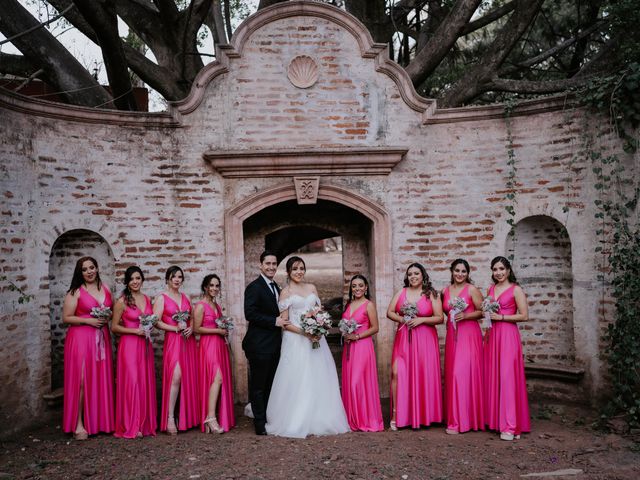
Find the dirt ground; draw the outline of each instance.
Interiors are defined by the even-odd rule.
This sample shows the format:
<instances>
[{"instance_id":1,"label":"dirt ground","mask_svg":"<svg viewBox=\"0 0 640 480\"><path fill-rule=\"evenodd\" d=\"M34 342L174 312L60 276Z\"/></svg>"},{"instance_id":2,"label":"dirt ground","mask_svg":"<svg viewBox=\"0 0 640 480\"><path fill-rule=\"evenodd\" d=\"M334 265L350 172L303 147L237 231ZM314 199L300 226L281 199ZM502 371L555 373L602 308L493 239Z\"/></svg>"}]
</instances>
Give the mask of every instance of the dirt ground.
<instances>
[{"instance_id":1,"label":"dirt ground","mask_svg":"<svg viewBox=\"0 0 640 480\"><path fill-rule=\"evenodd\" d=\"M599 432L589 427L594 414L572 407L547 405L543 408L532 404L532 432L513 442L500 441L495 433L473 432L455 436L446 435L441 425L419 430L404 429L397 432L353 433L336 436L295 439L255 436L249 419L243 416L238 406L238 427L224 435L204 435L195 429L172 438L162 433L152 439L124 440L100 434L84 442L76 442L60 431L61 412L53 412L50 422L32 431L19 434L0 442L0 479L208 479L378 479L502 479L525 478L592 479L607 480L640 478L640 444L618 435ZM547 474L533 477L532 473Z\"/></svg>"},{"instance_id":2,"label":"dirt ground","mask_svg":"<svg viewBox=\"0 0 640 480\"><path fill-rule=\"evenodd\" d=\"M496 433L475 432L454 436L446 435L442 424L419 430L404 429L397 432L355 433L326 437L312 437L305 440L255 436L250 419L242 416L242 406L237 407L238 427L223 435L204 435L195 429L172 438L162 433L152 439L124 440L107 435L98 435L84 442L77 442L60 431L61 411L56 411L36 429L0 441L0 479L155 479L330 479L334 480L419 479L441 480L538 478L611 480L640 478L640 436L635 440L594 430L590 426L597 416L594 412L567 406L532 403L532 432L513 442L500 441ZM322 300L342 295L341 253L334 252L328 255L303 254L308 266L308 280L317 283ZM383 401L383 412L388 426L388 401Z\"/></svg>"}]
</instances>

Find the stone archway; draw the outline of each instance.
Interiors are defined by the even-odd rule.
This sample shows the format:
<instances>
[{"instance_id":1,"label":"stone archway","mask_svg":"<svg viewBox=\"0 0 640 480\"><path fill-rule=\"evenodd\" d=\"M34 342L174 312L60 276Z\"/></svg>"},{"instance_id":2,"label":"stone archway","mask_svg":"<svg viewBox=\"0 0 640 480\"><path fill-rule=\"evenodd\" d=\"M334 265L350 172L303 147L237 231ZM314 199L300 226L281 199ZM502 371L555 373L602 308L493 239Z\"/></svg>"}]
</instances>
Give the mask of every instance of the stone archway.
<instances>
[{"instance_id":1,"label":"stone archway","mask_svg":"<svg viewBox=\"0 0 640 480\"><path fill-rule=\"evenodd\" d=\"M256 252L245 252L245 232L251 236L262 235L287 226L287 218L297 218L284 207L299 208L294 182L260 192L228 210L225 216L226 264L226 283L230 298L238 299L229 305L230 314L236 318L243 318L243 295L245 286L251 278L247 272L256 272L258 260ZM332 185L319 185L316 204L299 210L297 215L308 218L308 226L334 231L341 228L336 222L327 221L332 209L336 209L358 220L358 224L364 227L364 238L360 245L366 245L366 264L374 298L382 300L377 302L379 317L384 314L384 303L392 294L391 235L390 220L388 214L380 205L348 189ZM242 352L241 341L246 329L245 322L240 322L232 338L234 353L234 370L236 382L236 392L239 399L247 399L247 362ZM377 345L378 367L381 391L386 392L388 388L388 375L391 352L392 329L388 322L381 322ZM281 214L278 228L263 226L279 210ZM347 232L348 238L356 238L355 234Z\"/></svg>"}]
</instances>

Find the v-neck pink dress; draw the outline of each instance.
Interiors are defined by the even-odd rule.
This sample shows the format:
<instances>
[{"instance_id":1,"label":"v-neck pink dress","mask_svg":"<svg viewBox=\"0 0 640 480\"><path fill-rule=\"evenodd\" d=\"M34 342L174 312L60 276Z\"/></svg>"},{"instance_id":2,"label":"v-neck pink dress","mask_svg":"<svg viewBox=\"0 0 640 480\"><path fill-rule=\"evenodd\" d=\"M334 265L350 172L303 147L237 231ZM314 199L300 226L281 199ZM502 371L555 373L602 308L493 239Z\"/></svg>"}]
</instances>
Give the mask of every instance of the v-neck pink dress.
<instances>
[{"instance_id":1,"label":"v-neck pink dress","mask_svg":"<svg viewBox=\"0 0 640 480\"><path fill-rule=\"evenodd\" d=\"M490 429L517 435L521 433L530 431L530 418L520 334L516 323L503 321L493 321L489 332L484 354L485 394L485 421ZM515 284L509 287L496 299L500 306L498 314L511 315L518 312L514 295ZM495 299L495 286L490 286L489 296Z\"/></svg>"},{"instance_id":2,"label":"v-neck pink dress","mask_svg":"<svg viewBox=\"0 0 640 480\"><path fill-rule=\"evenodd\" d=\"M99 432L113 432L115 416L114 407L113 368L111 338L107 324L99 329L89 325L70 325L65 339L64 350L64 388L63 431L68 432L75 432L79 411L81 386L83 386L83 424L88 434L95 434ZM112 307L112 298L109 290L103 283L102 287L105 297L102 304L86 291L84 287L78 287L79 295L74 315L83 318L91 318L91 310L95 307Z\"/></svg>"},{"instance_id":3,"label":"v-neck pink dress","mask_svg":"<svg viewBox=\"0 0 640 480\"><path fill-rule=\"evenodd\" d=\"M222 429L226 432L236 425L234 410L232 372L228 345L223 336L215 334L200 335L198 351L198 364L200 399L200 412L201 431L205 430L204 422L207 417L210 390L217 373L220 372L222 382L216 408L216 414L217 420ZM206 328L218 328L216 321L222 314L218 304L215 310L207 303L202 301L197 303L202 305L204 310L202 326Z\"/></svg>"},{"instance_id":4,"label":"v-neck pink dress","mask_svg":"<svg viewBox=\"0 0 640 480\"><path fill-rule=\"evenodd\" d=\"M482 333L477 319L457 321L455 330L449 319L450 308L448 302L452 299L449 286L443 290L443 307L447 320L445 351L445 416L448 428L462 433L471 430L484 430L483 354ZM468 314L475 311L473 300L469 292L469 285L466 285L458 295L468 305L464 312Z\"/></svg>"},{"instance_id":5,"label":"v-neck pink dress","mask_svg":"<svg viewBox=\"0 0 640 480\"><path fill-rule=\"evenodd\" d=\"M422 324L412 329L403 324L398 327L394 341L392 356L392 368L397 368L397 404L393 403L393 394L391 390L391 411L396 410L396 427L408 427L417 428L442 421L442 400L440 358L438 338L435 326ZM417 303L418 317L428 317L433 315L433 308L431 300L422 295ZM395 309L398 314L402 315L401 310L406 300L406 289L403 289L397 301Z\"/></svg>"},{"instance_id":6,"label":"v-neck pink dress","mask_svg":"<svg viewBox=\"0 0 640 480\"><path fill-rule=\"evenodd\" d=\"M168 416L175 413L169 411L169 398L172 380L175 369L179 363L182 374L177 404L180 411L175 419L178 430L186 430L200 424L197 365L197 346L194 334L185 339L181 333L165 331L163 351L162 402L160 425L160 431L167 431ZM186 295L181 294L181 303L179 307L172 298L163 293L164 299L164 307L162 317L163 322L177 327L177 323L171 317L179 311L191 311L191 305ZM186 323L191 326L191 319Z\"/></svg>"},{"instance_id":7,"label":"v-neck pink dress","mask_svg":"<svg viewBox=\"0 0 640 480\"><path fill-rule=\"evenodd\" d=\"M372 336L353 342L345 342L342 357L342 379L341 384L342 398L349 426L354 431L384 431L380 400L375 352ZM355 333L360 333L370 328L370 322L367 312L367 307L370 302L367 300L352 312L350 303L341 317L347 319L353 319L359 326Z\"/></svg>"},{"instance_id":8,"label":"v-neck pink dress","mask_svg":"<svg viewBox=\"0 0 640 480\"><path fill-rule=\"evenodd\" d=\"M144 337L132 334L122 334L119 340L117 352L116 377L116 411L115 436L123 438L136 438L139 432L144 436L152 436L156 435L157 421L156 386L153 344ZM125 309L122 315L123 327L135 329L140 327L140 314L151 315L153 311L150 299L145 294L145 307L143 312L135 304L131 306L125 304Z\"/></svg>"}]
</instances>

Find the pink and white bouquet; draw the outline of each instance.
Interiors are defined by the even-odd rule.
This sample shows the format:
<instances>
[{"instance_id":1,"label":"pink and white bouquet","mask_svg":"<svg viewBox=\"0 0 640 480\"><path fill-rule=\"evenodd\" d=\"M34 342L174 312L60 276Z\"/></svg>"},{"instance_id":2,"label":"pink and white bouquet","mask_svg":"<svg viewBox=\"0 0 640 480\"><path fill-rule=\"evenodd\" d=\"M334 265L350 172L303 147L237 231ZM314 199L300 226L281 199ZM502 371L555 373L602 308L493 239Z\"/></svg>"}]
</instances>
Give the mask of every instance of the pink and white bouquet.
<instances>
[{"instance_id":1,"label":"pink and white bouquet","mask_svg":"<svg viewBox=\"0 0 640 480\"><path fill-rule=\"evenodd\" d=\"M184 338L184 331L187 327L187 322L190 317L190 311L179 311L172 315L172 320L176 322L180 331Z\"/></svg>"},{"instance_id":2,"label":"pink and white bouquet","mask_svg":"<svg viewBox=\"0 0 640 480\"><path fill-rule=\"evenodd\" d=\"M356 322L353 318L348 319L343 317L338 324L339 330L343 336L356 332L361 325ZM346 349L346 357L348 361L350 357L350 344L347 344Z\"/></svg>"},{"instance_id":3,"label":"pink and white bouquet","mask_svg":"<svg viewBox=\"0 0 640 480\"><path fill-rule=\"evenodd\" d=\"M228 331L226 332L231 332L234 328L234 324L233 319L234 318L222 315L215 320L218 327L218 328ZM227 336L225 336L225 340L228 345L229 341Z\"/></svg>"},{"instance_id":4,"label":"pink and white bouquet","mask_svg":"<svg viewBox=\"0 0 640 480\"><path fill-rule=\"evenodd\" d=\"M301 315L300 322L300 326L305 333L313 337L327 336L332 326L332 321L331 317L328 313L323 311L309 310ZM320 342L315 340L312 343L312 348L316 349L320 347Z\"/></svg>"},{"instance_id":5,"label":"pink and white bouquet","mask_svg":"<svg viewBox=\"0 0 640 480\"><path fill-rule=\"evenodd\" d=\"M142 314L139 316L140 326L145 334L145 338L149 341L151 341L151 332L153 328L158 322L158 316L154 314Z\"/></svg>"},{"instance_id":6,"label":"pink and white bouquet","mask_svg":"<svg viewBox=\"0 0 640 480\"><path fill-rule=\"evenodd\" d=\"M106 356L105 347L105 343L104 334L101 327L96 330L95 338L96 344L96 360L99 361L105 360ZM103 305L98 306L100 307L93 307L91 310L90 315L94 318L100 319L106 322L111 318L112 314L111 308Z\"/></svg>"},{"instance_id":7,"label":"pink and white bouquet","mask_svg":"<svg viewBox=\"0 0 640 480\"><path fill-rule=\"evenodd\" d=\"M456 322L455 317L460 313L464 312L468 306L468 305L464 299L460 297L456 297L449 300L448 305L450 310L449 313L449 321L451 324L453 329L456 330Z\"/></svg>"},{"instance_id":8,"label":"pink and white bouquet","mask_svg":"<svg viewBox=\"0 0 640 480\"><path fill-rule=\"evenodd\" d=\"M490 314L498 312L500 308L500 304L491 297L488 296L483 299L482 306L482 310L484 314L484 320L482 326L484 328L491 328L492 324Z\"/></svg>"}]
</instances>

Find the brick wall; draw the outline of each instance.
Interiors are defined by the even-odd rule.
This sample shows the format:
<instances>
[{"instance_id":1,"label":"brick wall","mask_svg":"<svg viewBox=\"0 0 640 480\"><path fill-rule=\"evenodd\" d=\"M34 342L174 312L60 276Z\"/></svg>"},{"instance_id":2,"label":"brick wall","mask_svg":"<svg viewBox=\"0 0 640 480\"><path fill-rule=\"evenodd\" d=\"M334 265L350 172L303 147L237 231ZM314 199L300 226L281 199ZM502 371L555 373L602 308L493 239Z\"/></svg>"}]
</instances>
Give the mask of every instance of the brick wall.
<instances>
[{"instance_id":1,"label":"brick wall","mask_svg":"<svg viewBox=\"0 0 640 480\"><path fill-rule=\"evenodd\" d=\"M103 252L110 251L114 262L100 261L103 269L111 269L109 282L115 286L127 265L139 264L146 274L145 293L155 296L164 289L164 272L170 264L182 265L186 274L184 292L196 299L203 274L216 271L226 287L234 283L226 263L232 239L225 240L225 217L234 207L265 190L293 184L291 177L247 173L247 178L225 178L202 158L205 151L287 151L293 148L403 147L409 151L388 175L338 174L321 177L320 189L335 186L366 199L387 214L390 246L383 252L370 239L387 226L368 219L347 227L353 219L362 218L357 202L342 208L346 214L332 218L328 211L299 206L313 224L343 235L345 277L360 270L372 276L371 265L386 257L393 266L392 278L382 279L390 286L373 289L383 325L377 340L381 391L387 392L392 325L382 316L394 291L401 286L407 263L421 261L439 289L449 282L448 264L456 257L468 258L476 284L484 291L490 284L489 261L510 248L505 201L507 128L500 109L491 106L440 112L416 101L405 77L385 63L385 54L372 47L348 15L324 4L308 4L304 14L254 22L238 34L233 54L219 56L228 72L220 73L216 65L207 67L186 106L174 105L171 115L100 113L49 106L0 93L0 252L0 272L36 298L27 304L19 304L6 279L0 283L0 430L5 432L27 425L44 410L42 395L52 389L52 341L59 341L58 330L51 331L60 307L54 304L69 280L69 272L81 250L92 250L94 240L61 250L53 245L69 231L90 231L104 239ZM515 267L529 296L532 321L521 327L527 357L541 363L571 364L586 371L581 386L591 399L604 390L601 334L613 306L598 280L593 198L594 182L589 161L579 155L585 112L559 109L560 102L549 100L522 106L531 113L510 118L517 167ZM320 69L318 82L307 90L293 87L285 72L292 58L303 53L315 59ZM248 219L244 238L246 271L236 272L242 285L255 275L255 260L262 236L273 231L263 224L253 227ZM242 290L225 292L227 307L241 312ZM283 227L292 223L287 209L279 209L268 225ZM603 135L597 141L619 152L619 144L612 135ZM535 388L574 392L574 386L557 387L541 380ZM242 322L231 340L238 343L244 330ZM237 376L243 379L242 364L235 362ZM366 155L353 162L367 165ZM156 358L161 355L158 336L156 343Z\"/></svg>"}]
</instances>

